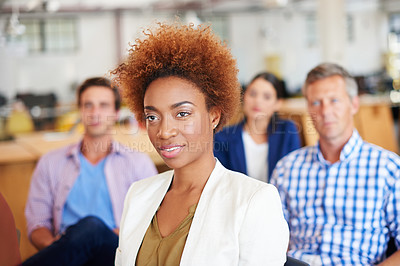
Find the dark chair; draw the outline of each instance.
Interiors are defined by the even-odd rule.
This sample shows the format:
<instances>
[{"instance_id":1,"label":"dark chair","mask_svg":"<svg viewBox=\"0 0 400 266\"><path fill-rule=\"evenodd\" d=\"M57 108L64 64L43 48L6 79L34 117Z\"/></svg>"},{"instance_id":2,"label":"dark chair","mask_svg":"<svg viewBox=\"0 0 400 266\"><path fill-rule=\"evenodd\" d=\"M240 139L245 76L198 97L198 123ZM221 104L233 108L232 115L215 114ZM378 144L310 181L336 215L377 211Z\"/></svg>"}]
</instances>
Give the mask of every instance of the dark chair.
<instances>
[{"instance_id":1,"label":"dark chair","mask_svg":"<svg viewBox=\"0 0 400 266\"><path fill-rule=\"evenodd\" d=\"M287 260L285 264L283 265L286 266L311 266L307 263L302 261L289 256L287 256Z\"/></svg>"},{"instance_id":2,"label":"dark chair","mask_svg":"<svg viewBox=\"0 0 400 266\"><path fill-rule=\"evenodd\" d=\"M57 102L57 98L54 93L40 94L24 93L20 93L16 95L16 99L21 100L25 105L30 112L35 126L35 130L40 130L47 129L47 127L55 122L56 113L55 109ZM37 110L38 113L36 115L34 110Z\"/></svg>"},{"instance_id":3,"label":"dark chair","mask_svg":"<svg viewBox=\"0 0 400 266\"><path fill-rule=\"evenodd\" d=\"M386 257L390 257L391 255L397 251L397 249L394 238L392 237L391 236L388 243L388 247L386 251Z\"/></svg>"}]
</instances>

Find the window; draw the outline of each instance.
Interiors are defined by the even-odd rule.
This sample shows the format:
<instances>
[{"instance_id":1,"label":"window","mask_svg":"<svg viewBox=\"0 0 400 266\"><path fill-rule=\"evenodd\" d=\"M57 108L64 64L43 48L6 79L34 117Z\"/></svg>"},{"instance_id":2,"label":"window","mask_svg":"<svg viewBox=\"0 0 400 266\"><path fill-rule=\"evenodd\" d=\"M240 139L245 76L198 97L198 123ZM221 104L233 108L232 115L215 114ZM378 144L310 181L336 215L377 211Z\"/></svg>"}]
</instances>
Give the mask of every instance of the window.
<instances>
[{"instance_id":1,"label":"window","mask_svg":"<svg viewBox=\"0 0 400 266\"><path fill-rule=\"evenodd\" d=\"M308 47L312 47L316 45L318 41L317 28L317 19L315 14L313 13L309 13L311 14L307 14L305 18L306 34L306 43Z\"/></svg>"},{"instance_id":2,"label":"window","mask_svg":"<svg viewBox=\"0 0 400 266\"><path fill-rule=\"evenodd\" d=\"M354 23L353 16L351 15L347 15L346 17L347 35L347 39L349 43L350 43L354 42Z\"/></svg>"},{"instance_id":3,"label":"window","mask_svg":"<svg viewBox=\"0 0 400 266\"><path fill-rule=\"evenodd\" d=\"M47 18L45 19L21 19L21 23L26 26L26 32L21 36L21 40L27 45L29 53L58 52L72 52L76 51L78 47L77 34L77 26L76 19L72 18Z\"/></svg>"}]
</instances>

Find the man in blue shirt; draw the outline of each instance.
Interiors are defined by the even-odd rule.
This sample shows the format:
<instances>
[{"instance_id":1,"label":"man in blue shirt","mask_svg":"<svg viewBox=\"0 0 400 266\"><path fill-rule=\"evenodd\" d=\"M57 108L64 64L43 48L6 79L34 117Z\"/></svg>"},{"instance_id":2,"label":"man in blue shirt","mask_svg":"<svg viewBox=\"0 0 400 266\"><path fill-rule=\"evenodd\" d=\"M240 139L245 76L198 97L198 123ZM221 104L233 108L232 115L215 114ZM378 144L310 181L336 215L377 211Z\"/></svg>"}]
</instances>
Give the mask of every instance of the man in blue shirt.
<instances>
[{"instance_id":1,"label":"man in blue shirt","mask_svg":"<svg viewBox=\"0 0 400 266\"><path fill-rule=\"evenodd\" d=\"M306 147L291 153L279 161L270 182L278 188L283 204L284 212L290 228L290 236L289 255L308 262L312 265L368 265L382 263L382 265L400 265L400 253L396 252L387 259L385 255L389 238L393 237L398 248L400 243L400 158L394 153L363 141L354 126L353 116L358 110L359 104L356 81L340 65L325 63L316 67L309 72L303 88L303 92L307 101L309 114L320 137L317 145Z\"/></svg>"}]
</instances>

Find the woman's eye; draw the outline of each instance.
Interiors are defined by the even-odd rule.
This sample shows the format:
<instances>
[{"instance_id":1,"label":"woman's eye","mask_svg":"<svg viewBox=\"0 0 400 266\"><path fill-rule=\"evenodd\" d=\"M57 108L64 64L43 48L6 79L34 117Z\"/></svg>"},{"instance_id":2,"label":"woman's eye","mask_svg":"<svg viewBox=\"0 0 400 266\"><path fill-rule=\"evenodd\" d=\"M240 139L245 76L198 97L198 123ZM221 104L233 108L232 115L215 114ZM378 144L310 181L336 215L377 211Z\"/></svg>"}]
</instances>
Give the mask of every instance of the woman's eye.
<instances>
[{"instance_id":1,"label":"woman's eye","mask_svg":"<svg viewBox=\"0 0 400 266\"><path fill-rule=\"evenodd\" d=\"M250 96L252 97L256 97L257 95L258 94L254 91L252 89L249 93Z\"/></svg>"},{"instance_id":2,"label":"woman's eye","mask_svg":"<svg viewBox=\"0 0 400 266\"><path fill-rule=\"evenodd\" d=\"M146 115L145 119L149 121L153 121L156 120L156 116L152 115Z\"/></svg>"},{"instance_id":3,"label":"woman's eye","mask_svg":"<svg viewBox=\"0 0 400 266\"><path fill-rule=\"evenodd\" d=\"M179 112L177 115L177 117L186 117L190 115L190 113L188 112Z\"/></svg>"},{"instance_id":4,"label":"woman's eye","mask_svg":"<svg viewBox=\"0 0 400 266\"><path fill-rule=\"evenodd\" d=\"M271 98L271 96L269 95L264 95L264 99L266 100L270 100Z\"/></svg>"}]
</instances>

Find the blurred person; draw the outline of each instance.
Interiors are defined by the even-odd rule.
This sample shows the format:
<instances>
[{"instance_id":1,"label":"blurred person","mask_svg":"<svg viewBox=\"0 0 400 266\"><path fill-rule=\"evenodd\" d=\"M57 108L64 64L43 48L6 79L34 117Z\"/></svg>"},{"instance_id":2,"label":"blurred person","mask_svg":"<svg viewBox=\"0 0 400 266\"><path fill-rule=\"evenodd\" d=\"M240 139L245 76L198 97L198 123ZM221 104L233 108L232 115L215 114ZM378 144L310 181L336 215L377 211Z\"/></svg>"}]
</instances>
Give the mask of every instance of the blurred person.
<instances>
[{"instance_id":1,"label":"blurred person","mask_svg":"<svg viewBox=\"0 0 400 266\"><path fill-rule=\"evenodd\" d=\"M223 165L228 169L246 174L261 181L268 182L274 168L276 164L279 160L290 152L301 147L299 134L295 125L292 121L281 119L277 113L282 103L282 99L284 96L284 89L282 81L271 73L263 72L255 76L245 90L243 94L243 106L244 120L237 124L225 128L220 132L215 135L214 154Z\"/></svg>"},{"instance_id":2,"label":"blurred person","mask_svg":"<svg viewBox=\"0 0 400 266\"><path fill-rule=\"evenodd\" d=\"M127 101L134 113L146 126L150 140L165 162L172 170L135 183L131 186L125 201L115 265L281 265L285 264L289 233L283 215L280 200L275 187L226 169L213 155L213 132L220 130L234 113L239 104L240 95L236 64L228 48L206 26L182 25L176 22L175 24L160 24L154 29L146 30L144 40L137 40L130 51L129 57L113 73L117 82L124 89Z\"/></svg>"},{"instance_id":3,"label":"blurred person","mask_svg":"<svg viewBox=\"0 0 400 266\"><path fill-rule=\"evenodd\" d=\"M279 161L270 182L275 185L280 193L286 218L289 224L291 234L288 254L314 265L400 265L400 255L399 251L386 259L385 255L390 237L394 238L398 248L400 241L400 158L395 154L380 147L363 141L354 125L353 117L359 109L357 84L347 71L337 64L325 63L317 66L308 73L303 89L308 105L308 110L320 138L317 144L294 151Z\"/></svg>"},{"instance_id":4,"label":"blurred person","mask_svg":"<svg viewBox=\"0 0 400 266\"><path fill-rule=\"evenodd\" d=\"M111 85L110 80L100 77L86 79L78 89L78 103L81 119L85 132L81 142L50 152L41 158L33 174L25 212L27 221L29 238L39 252L24 262L23 265L113 265L118 239L119 228L123 207L123 201L130 185L134 182L157 173L154 164L147 155L131 150L112 139L112 130L117 119L120 106L120 98L117 88Z\"/></svg>"},{"instance_id":5,"label":"blurred person","mask_svg":"<svg viewBox=\"0 0 400 266\"><path fill-rule=\"evenodd\" d=\"M23 102L19 100L16 100L12 105L12 110L6 121L5 126L5 132L10 135L13 135L21 133L26 133L31 132L35 130L33 120L29 112L29 111Z\"/></svg>"}]
</instances>

